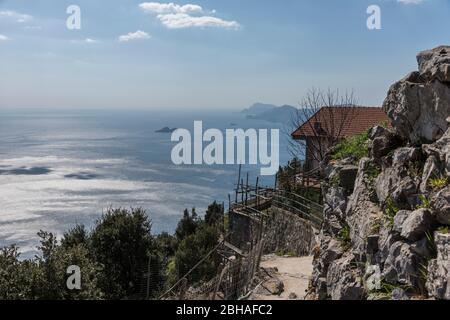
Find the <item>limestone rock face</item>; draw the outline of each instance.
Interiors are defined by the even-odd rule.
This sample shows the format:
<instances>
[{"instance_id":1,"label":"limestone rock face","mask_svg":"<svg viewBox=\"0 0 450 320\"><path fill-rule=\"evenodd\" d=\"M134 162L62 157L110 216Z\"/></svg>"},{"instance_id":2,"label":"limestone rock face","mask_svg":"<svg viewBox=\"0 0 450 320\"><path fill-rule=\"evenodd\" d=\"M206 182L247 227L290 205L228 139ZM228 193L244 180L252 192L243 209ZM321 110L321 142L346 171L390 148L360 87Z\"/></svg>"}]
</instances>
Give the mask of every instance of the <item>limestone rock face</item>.
<instances>
[{"instance_id":1,"label":"limestone rock face","mask_svg":"<svg viewBox=\"0 0 450 320\"><path fill-rule=\"evenodd\" d=\"M355 185L355 181L357 176L358 171L358 167L353 165L345 165L347 166L343 166L339 173L339 180L340 180L339 184L342 188L350 194L353 190Z\"/></svg>"},{"instance_id":2,"label":"limestone rock face","mask_svg":"<svg viewBox=\"0 0 450 320\"><path fill-rule=\"evenodd\" d=\"M390 249L394 243L401 240L399 233L392 230L387 225L383 225L379 233L379 237L378 246L379 250L376 254L375 261L373 261L374 264L383 266L389 255Z\"/></svg>"},{"instance_id":3,"label":"limestone rock face","mask_svg":"<svg viewBox=\"0 0 450 320\"><path fill-rule=\"evenodd\" d=\"M371 234L372 225L380 213L380 209L377 204L372 201L372 194L374 193L367 180L367 171L370 160L366 158L361 160L353 194L349 198L348 204L345 215L346 222L350 229L350 235L352 242L352 246L356 251L363 252L365 249L367 237Z\"/></svg>"},{"instance_id":4,"label":"limestone rock face","mask_svg":"<svg viewBox=\"0 0 450 320\"><path fill-rule=\"evenodd\" d=\"M392 128L374 127L369 134L369 155L360 160L357 168L345 159L332 164L324 171L327 175L323 188L324 198L324 220L319 235L319 245L313 264L314 269L310 289L318 299L368 299L380 297L380 292L367 285L367 281L373 281L374 277L381 282L390 284L396 289L382 296L397 300L404 300L416 297L435 299L450 299L450 236L447 231L450 226L450 47L441 47L418 54L419 71L414 72L392 86L384 105L384 109L392 121Z\"/></svg>"},{"instance_id":5,"label":"limestone rock face","mask_svg":"<svg viewBox=\"0 0 450 320\"><path fill-rule=\"evenodd\" d=\"M391 119L397 133L402 137L409 140L413 143L430 142L439 139L447 129L447 124L446 120L450 113L450 66L449 62L450 58L450 47L438 47L438 48L420 53L417 58L419 65L419 72L413 72L400 81L391 86L388 96L383 105L384 110Z\"/></svg>"},{"instance_id":6,"label":"limestone rock face","mask_svg":"<svg viewBox=\"0 0 450 320\"><path fill-rule=\"evenodd\" d=\"M424 145L422 147L423 151L431 157L434 157L436 167L432 169L434 170L435 176L445 176L450 178L450 126L443 136L439 140L432 144ZM450 118L446 120L450 120Z\"/></svg>"},{"instance_id":7,"label":"limestone rock face","mask_svg":"<svg viewBox=\"0 0 450 320\"><path fill-rule=\"evenodd\" d=\"M394 218L393 229L395 231L401 234L402 233L403 225L406 219L411 215L412 211L408 210L400 210L396 215Z\"/></svg>"},{"instance_id":8,"label":"limestone rock face","mask_svg":"<svg viewBox=\"0 0 450 320\"><path fill-rule=\"evenodd\" d=\"M419 185L418 177L412 177L408 172L408 168L414 165L414 163L420 159L420 150L417 148L412 148L406 147L397 149L394 153L391 166L386 168L381 174L376 181L376 192L380 202L385 203L389 197L393 202L400 203L404 202L412 205L417 202L417 196Z\"/></svg>"},{"instance_id":9,"label":"limestone rock face","mask_svg":"<svg viewBox=\"0 0 450 320\"><path fill-rule=\"evenodd\" d=\"M430 81L435 80L442 82L450 82L450 46L441 46L434 49L424 51L418 54L417 58L419 66L419 71L422 77Z\"/></svg>"},{"instance_id":10,"label":"limestone rock face","mask_svg":"<svg viewBox=\"0 0 450 320\"><path fill-rule=\"evenodd\" d=\"M430 210L426 209L419 209L409 214L404 221L401 228L401 236L409 240L414 241L419 239L425 236L425 234L432 226L435 223L434 216Z\"/></svg>"},{"instance_id":11,"label":"limestone rock face","mask_svg":"<svg viewBox=\"0 0 450 320\"><path fill-rule=\"evenodd\" d=\"M397 288L392 291L392 300L397 300L395 301L404 300L409 300L409 298L404 290L400 288Z\"/></svg>"},{"instance_id":12,"label":"limestone rock face","mask_svg":"<svg viewBox=\"0 0 450 320\"><path fill-rule=\"evenodd\" d=\"M421 264L425 260L414 252L409 244L400 241L393 244L390 249L389 253L384 266L383 276L386 281L393 284L397 283L414 287L420 286L421 279L419 269Z\"/></svg>"},{"instance_id":13,"label":"limestone rock face","mask_svg":"<svg viewBox=\"0 0 450 320\"><path fill-rule=\"evenodd\" d=\"M429 183L432 178L438 177L440 176L442 171L440 162L437 160L436 156L432 155L428 157L423 170L422 181L420 185L420 189L421 193L425 193L425 192L429 191L430 187Z\"/></svg>"},{"instance_id":14,"label":"limestone rock face","mask_svg":"<svg viewBox=\"0 0 450 320\"><path fill-rule=\"evenodd\" d=\"M388 154L392 150L401 143L401 139L391 131L385 128L380 126L375 126L369 133L370 140L369 149L369 154L372 158L376 159L380 159Z\"/></svg>"},{"instance_id":15,"label":"limestone rock face","mask_svg":"<svg viewBox=\"0 0 450 320\"><path fill-rule=\"evenodd\" d=\"M450 234L444 234L437 232L435 234L435 241L437 253L437 258L430 261L428 268L428 276L426 284L426 287L430 295L434 296L435 298L440 299L450 300Z\"/></svg>"},{"instance_id":16,"label":"limestone rock face","mask_svg":"<svg viewBox=\"0 0 450 320\"><path fill-rule=\"evenodd\" d=\"M361 276L358 271L354 266L355 258L353 255L348 255L335 261L330 265L327 277L328 291L333 300L361 300L364 296L364 288L361 282Z\"/></svg>"},{"instance_id":17,"label":"limestone rock face","mask_svg":"<svg viewBox=\"0 0 450 320\"><path fill-rule=\"evenodd\" d=\"M333 236L337 236L342 227L341 222L344 218L345 211L347 206L347 202L344 189L339 187L331 187L325 195L324 200L324 209L323 214L324 216L323 231Z\"/></svg>"},{"instance_id":18,"label":"limestone rock face","mask_svg":"<svg viewBox=\"0 0 450 320\"><path fill-rule=\"evenodd\" d=\"M432 200L432 205L436 211L437 219L439 223L446 225L450 225L450 187L446 187L435 195Z\"/></svg>"}]
</instances>

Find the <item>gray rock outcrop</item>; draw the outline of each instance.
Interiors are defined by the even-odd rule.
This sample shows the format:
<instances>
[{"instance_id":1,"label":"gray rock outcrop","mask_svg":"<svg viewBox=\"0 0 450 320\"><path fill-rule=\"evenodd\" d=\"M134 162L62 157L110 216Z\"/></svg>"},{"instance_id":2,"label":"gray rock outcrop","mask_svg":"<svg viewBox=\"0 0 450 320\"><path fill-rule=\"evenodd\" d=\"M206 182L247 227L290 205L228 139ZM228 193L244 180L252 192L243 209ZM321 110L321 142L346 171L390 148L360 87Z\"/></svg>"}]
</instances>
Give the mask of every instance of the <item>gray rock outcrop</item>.
<instances>
[{"instance_id":1,"label":"gray rock outcrop","mask_svg":"<svg viewBox=\"0 0 450 320\"><path fill-rule=\"evenodd\" d=\"M437 299L441 299L450 300L450 235L447 231L446 235L437 231L434 237L436 246L437 253L437 257L431 261L428 266L428 275L426 285L429 294Z\"/></svg>"},{"instance_id":2,"label":"gray rock outcrop","mask_svg":"<svg viewBox=\"0 0 450 320\"><path fill-rule=\"evenodd\" d=\"M369 154L355 166L345 159L331 164L324 170L326 177L323 187L324 195L324 220L319 236L310 288L311 294L320 299L382 299L406 300L414 298L429 299L450 299L450 187L450 47L440 47L420 53L417 57L419 70L412 73L391 87L383 107L392 122L392 128L376 127L369 132Z\"/></svg>"},{"instance_id":3,"label":"gray rock outcrop","mask_svg":"<svg viewBox=\"0 0 450 320\"><path fill-rule=\"evenodd\" d=\"M450 87L449 82L450 74L450 47L446 46L442 46L431 50L419 53L417 58L419 65L419 70L410 74L400 81L396 83L390 88L387 99L385 101L383 107L388 116L392 119L392 123L398 134L414 143L418 143L435 141L443 135L447 127L446 120L450 113Z\"/></svg>"}]
</instances>

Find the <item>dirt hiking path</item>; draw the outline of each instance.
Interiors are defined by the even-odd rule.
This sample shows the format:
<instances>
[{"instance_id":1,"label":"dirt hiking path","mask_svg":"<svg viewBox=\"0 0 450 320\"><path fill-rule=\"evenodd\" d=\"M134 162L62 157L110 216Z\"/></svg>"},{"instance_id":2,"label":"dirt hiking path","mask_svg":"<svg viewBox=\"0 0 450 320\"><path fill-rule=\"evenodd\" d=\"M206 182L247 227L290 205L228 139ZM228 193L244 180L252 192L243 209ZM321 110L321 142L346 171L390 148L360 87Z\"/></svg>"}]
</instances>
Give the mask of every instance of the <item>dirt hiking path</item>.
<instances>
[{"instance_id":1,"label":"dirt hiking path","mask_svg":"<svg viewBox=\"0 0 450 320\"><path fill-rule=\"evenodd\" d=\"M305 296L311 274L313 269L312 264L313 256L303 257L281 257L274 255L262 256L261 267L267 271L268 278L259 287L252 296L251 299L256 300L281 300L296 299L303 300Z\"/></svg>"}]
</instances>

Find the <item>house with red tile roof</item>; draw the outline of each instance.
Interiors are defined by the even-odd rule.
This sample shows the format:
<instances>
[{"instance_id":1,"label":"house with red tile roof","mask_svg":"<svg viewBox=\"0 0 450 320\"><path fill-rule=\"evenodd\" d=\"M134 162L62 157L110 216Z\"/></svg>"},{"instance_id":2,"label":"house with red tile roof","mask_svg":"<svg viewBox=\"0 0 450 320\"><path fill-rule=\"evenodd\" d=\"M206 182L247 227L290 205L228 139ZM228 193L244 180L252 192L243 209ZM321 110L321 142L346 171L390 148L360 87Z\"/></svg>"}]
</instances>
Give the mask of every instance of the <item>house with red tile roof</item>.
<instances>
[{"instance_id":1,"label":"house with red tile roof","mask_svg":"<svg viewBox=\"0 0 450 320\"><path fill-rule=\"evenodd\" d=\"M389 124L389 119L381 108L377 107L341 106L321 108L296 130L292 134L293 140L301 140L305 147L305 170L312 170L318 167L320 162L330 148L343 139L362 133L372 127L382 123Z\"/></svg>"}]
</instances>

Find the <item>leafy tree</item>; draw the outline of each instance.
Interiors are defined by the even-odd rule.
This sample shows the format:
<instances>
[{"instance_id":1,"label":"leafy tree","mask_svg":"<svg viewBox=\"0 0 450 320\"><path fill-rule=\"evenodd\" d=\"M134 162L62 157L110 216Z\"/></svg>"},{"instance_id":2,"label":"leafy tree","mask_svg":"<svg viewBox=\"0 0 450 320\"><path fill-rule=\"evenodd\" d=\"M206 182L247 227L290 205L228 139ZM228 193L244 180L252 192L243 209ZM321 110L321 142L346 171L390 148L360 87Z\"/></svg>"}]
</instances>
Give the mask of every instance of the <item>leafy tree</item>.
<instances>
[{"instance_id":1,"label":"leafy tree","mask_svg":"<svg viewBox=\"0 0 450 320\"><path fill-rule=\"evenodd\" d=\"M42 268L43 275L43 279L41 287L41 292L40 297L44 299L49 299L54 300L62 298L61 289L62 284L59 280L57 276L57 261L56 256L57 240L53 233L42 231L38 231L38 235L41 239L38 248L42 253L41 257L36 257L38 265Z\"/></svg>"},{"instance_id":2,"label":"leafy tree","mask_svg":"<svg viewBox=\"0 0 450 320\"><path fill-rule=\"evenodd\" d=\"M39 253L34 259L21 260L19 250L16 246L0 249L0 299L44 299L48 300L71 299L127 299L147 296L151 298L157 297L169 284L177 280L208 254L216 245L219 237L221 222L223 218L223 207L215 202L208 207L204 221L198 217L194 208L191 212L185 210L174 235L163 233L155 237L151 236L151 222L143 209L111 209L97 221L93 231L89 232L82 226L77 226L65 232L59 244L53 233L41 231L37 234L40 238ZM217 253L213 252L189 277L190 284L208 280L216 274L220 261ZM81 290L68 290L67 281L71 274L67 274L68 267L74 265L80 267L81 275Z\"/></svg>"},{"instance_id":3,"label":"leafy tree","mask_svg":"<svg viewBox=\"0 0 450 320\"><path fill-rule=\"evenodd\" d=\"M205 216L205 222L209 225L217 225L222 226L223 224L224 213L224 209L223 205L219 204L215 201L210 205L208 207Z\"/></svg>"},{"instance_id":4,"label":"leafy tree","mask_svg":"<svg viewBox=\"0 0 450 320\"><path fill-rule=\"evenodd\" d=\"M168 234L167 232L163 232L155 237L155 242L156 250L166 259L174 255L176 251L178 245L177 238L172 235Z\"/></svg>"},{"instance_id":5,"label":"leafy tree","mask_svg":"<svg viewBox=\"0 0 450 320\"><path fill-rule=\"evenodd\" d=\"M101 270L101 265L92 260L87 246L83 244L74 244L71 246L59 246L55 237L52 233L41 231L37 234L41 237L41 246L39 248L42 253L42 257L37 257L36 262L40 269L42 275L38 280L40 291L37 295L39 299L49 299L53 300L62 299L68 300L69 299L99 299L103 298L103 294L98 285L98 280ZM80 267L81 283L81 290L69 290L67 286L67 280L70 275L67 274L68 267L74 265Z\"/></svg>"},{"instance_id":6,"label":"leafy tree","mask_svg":"<svg viewBox=\"0 0 450 320\"><path fill-rule=\"evenodd\" d=\"M173 272L176 272L178 279L184 275L212 250L217 244L219 237L219 233L216 227L205 224L202 224L195 233L187 237L181 242L175 255ZM216 253L213 253L188 277L190 282L196 283L196 282L205 280L206 281L211 279L217 272L220 260Z\"/></svg>"},{"instance_id":7,"label":"leafy tree","mask_svg":"<svg viewBox=\"0 0 450 320\"><path fill-rule=\"evenodd\" d=\"M99 285L99 277L102 271L102 267L97 263L91 259L88 249L83 245L76 245L69 248L65 248L62 246L58 247L55 253L56 268L56 277L61 289L59 293L61 299L68 300L93 300L102 299L104 295ZM81 283L81 290L69 290L67 287L67 280L70 275L67 272L67 268L74 265L80 267Z\"/></svg>"},{"instance_id":8,"label":"leafy tree","mask_svg":"<svg viewBox=\"0 0 450 320\"><path fill-rule=\"evenodd\" d=\"M38 298L38 284L42 283L41 278L42 278L42 274L37 264L32 261L25 261L21 262L19 259L20 254L18 247L13 246L0 249L0 300L7 300L34 299Z\"/></svg>"},{"instance_id":9,"label":"leafy tree","mask_svg":"<svg viewBox=\"0 0 450 320\"><path fill-rule=\"evenodd\" d=\"M191 215L187 209L185 209L183 216L183 217L179 222L177 226L175 234L178 241L181 241L187 237L195 233L199 225L200 221L194 208L193 207Z\"/></svg>"},{"instance_id":10,"label":"leafy tree","mask_svg":"<svg viewBox=\"0 0 450 320\"><path fill-rule=\"evenodd\" d=\"M122 209L111 209L98 221L96 226L91 235L91 244L94 256L97 262L103 265L104 269L100 279L100 285L108 299L120 299L126 297L131 298L140 292L140 287L144 273L147 268L148 260L148 255L152 249L151 223L144 210L139 208L130 210Z\"/></svg>"},{"instance_id":11,"label":"leafy tree","mask_svg":"<svg viewBox=\"0 0 450 320\"><path fill-rule=\"evenodd\" d=\"M84 226L85 225L77 225L77 226L64 233L63 237L61 240L61 245L66 248L71 248L78 245L83 245L87 247L89 244L89 235Z\"/></svg>"}]
</instances>

